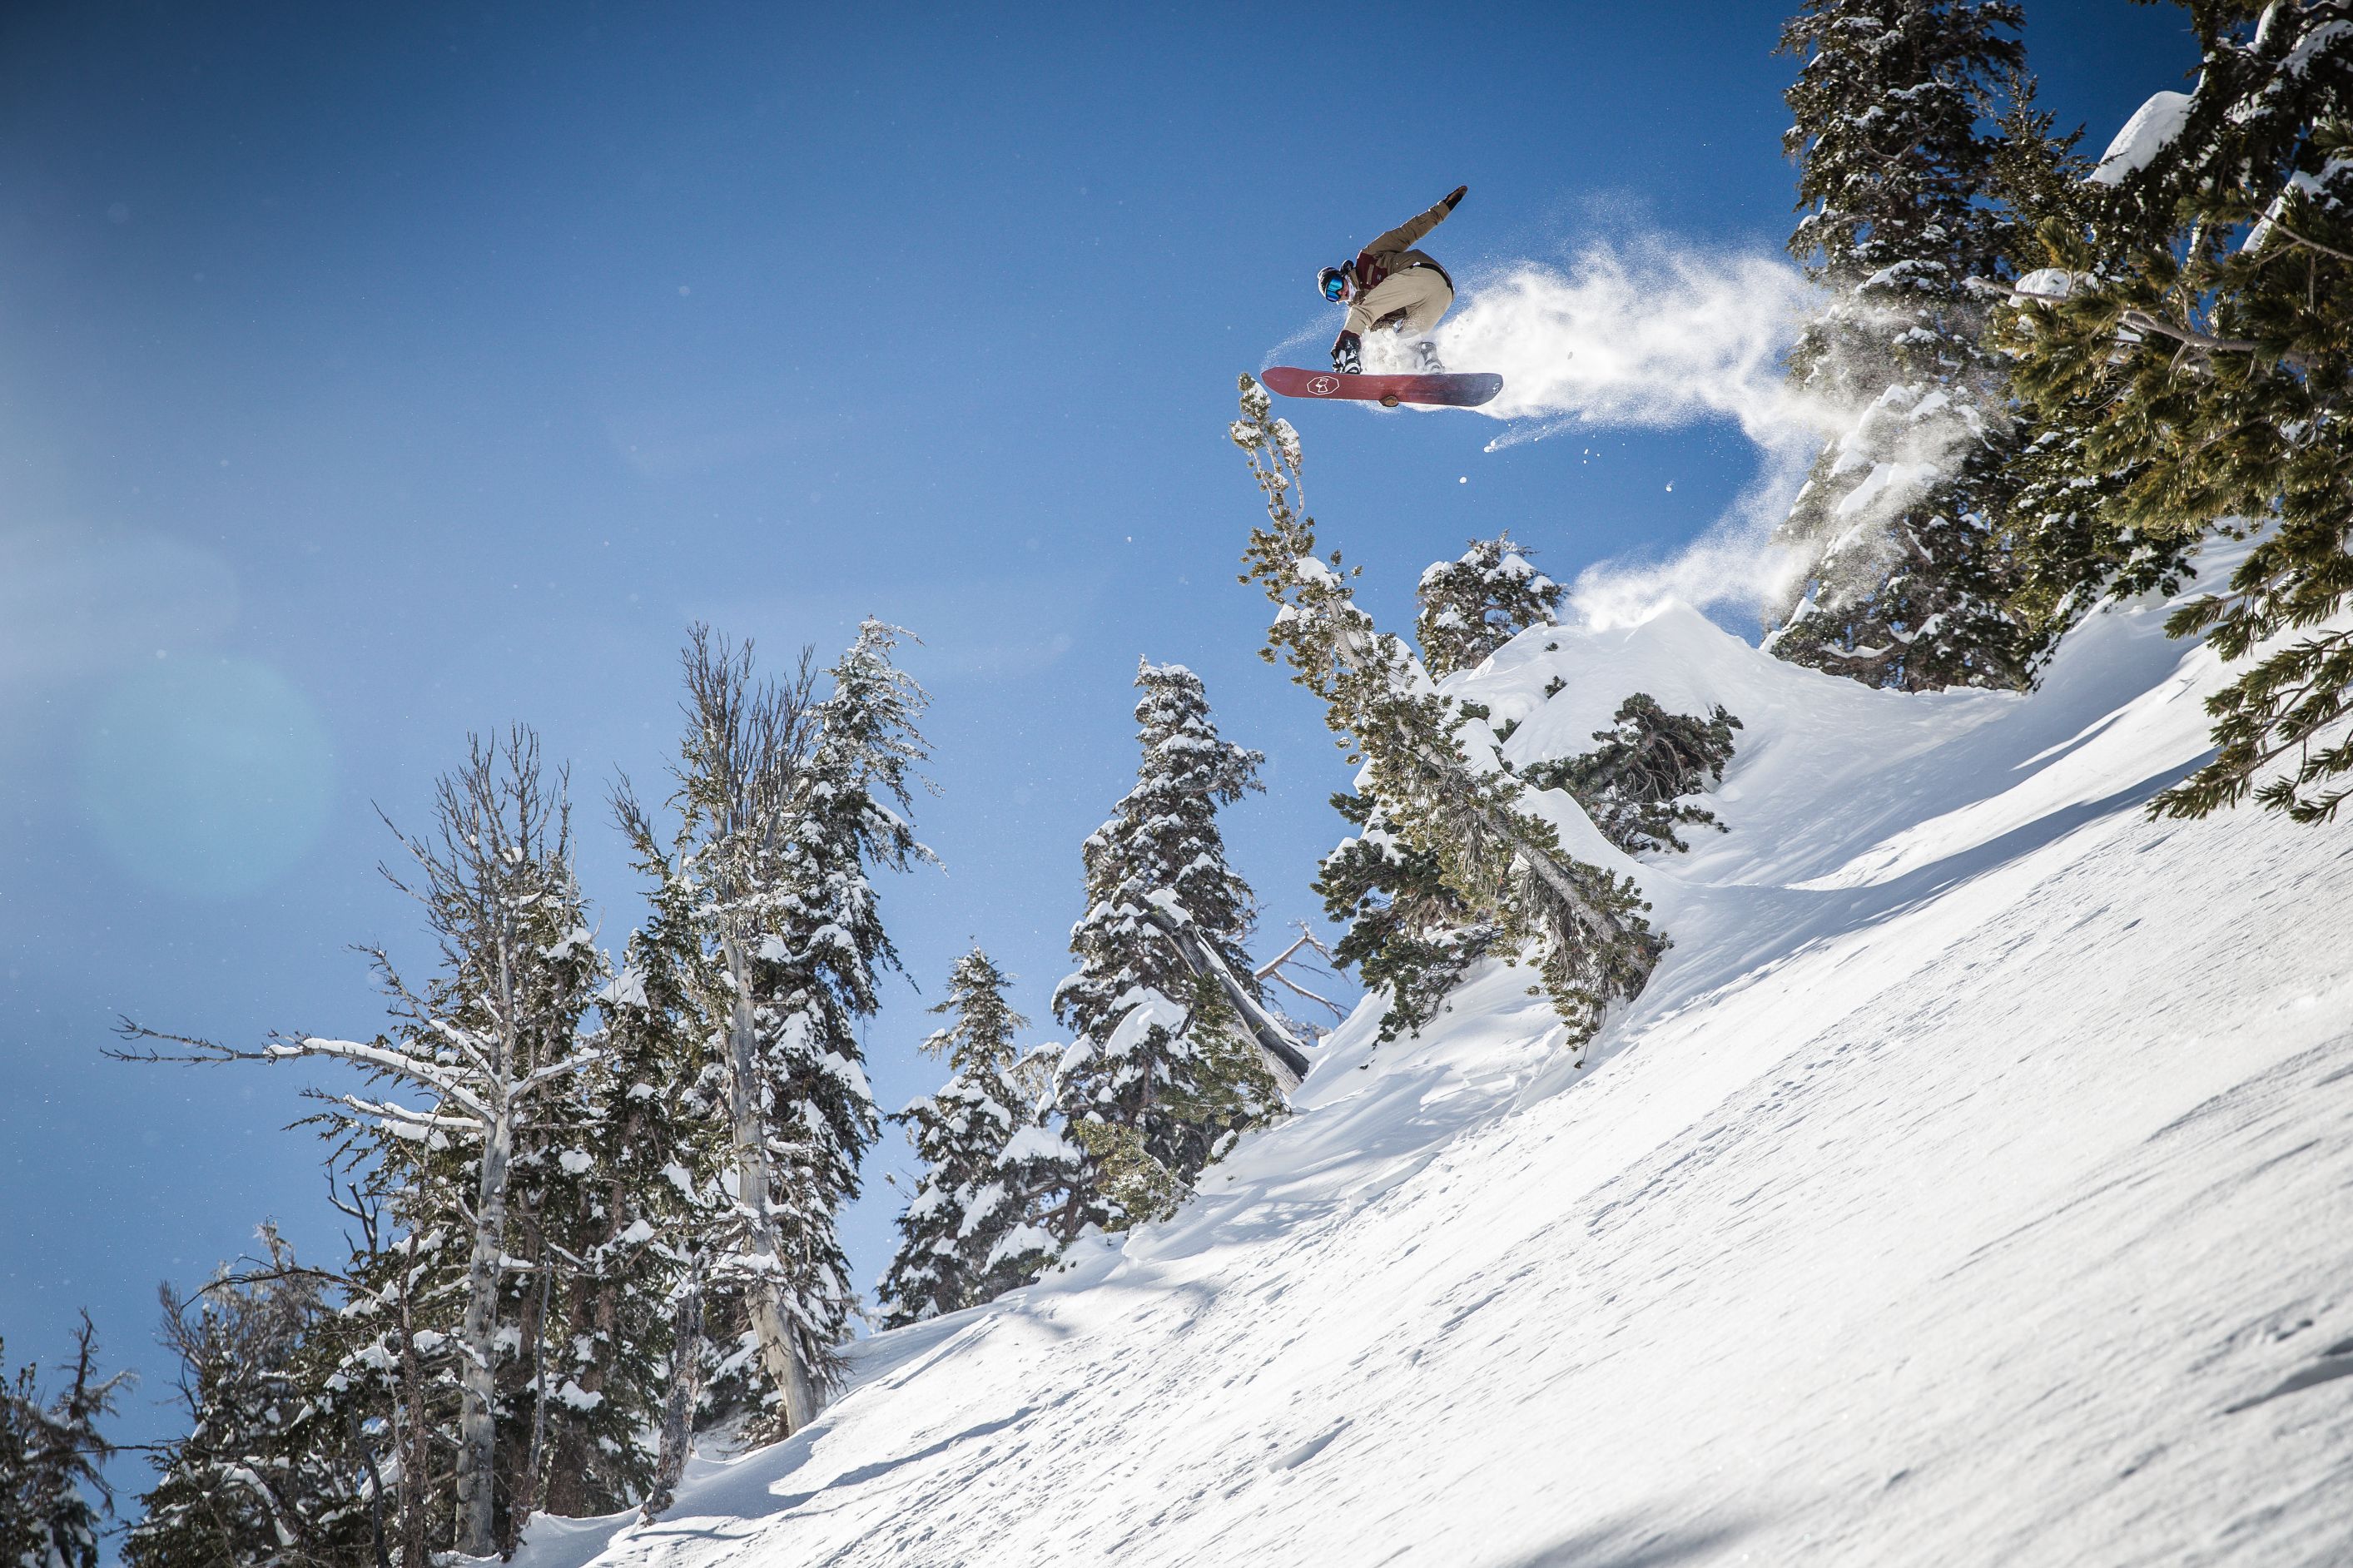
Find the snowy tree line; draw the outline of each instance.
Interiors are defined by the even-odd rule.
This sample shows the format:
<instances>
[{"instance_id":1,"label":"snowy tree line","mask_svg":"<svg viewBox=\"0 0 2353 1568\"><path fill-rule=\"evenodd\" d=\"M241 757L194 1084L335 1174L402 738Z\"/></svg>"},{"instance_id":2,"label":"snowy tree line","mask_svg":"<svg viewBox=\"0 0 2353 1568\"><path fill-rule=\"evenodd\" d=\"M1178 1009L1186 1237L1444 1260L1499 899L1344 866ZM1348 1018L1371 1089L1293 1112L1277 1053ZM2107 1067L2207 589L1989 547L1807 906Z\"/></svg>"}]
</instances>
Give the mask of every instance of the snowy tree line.
<instances>
[{"instance_id":1,"label":"snowy tree line","mask_svg":"<svg viewBox=\"0 0 2353 1568\"><path fill-rule=\"evenodd\" d=\"M1303 1027L1268 1003L1269 981L1293 985L1285 970L1301 946L1255 967L1246 947L1257 914L1255 894L1228 862L1217 813L1258 786L1261 755L1220 738L1200 678L1181 666L1145 663L1137 672L1138 782L1082 847L1085 910L1070 935L1077 968L1054 988L1052 1008L1073 1036L1066 1046L1018 1046L1026 1023L1004 1000L1008 978L977 948L957 963L941 1011L953 1020L926 1044L955 1069L945 1087L902 1112L927 1170L899 1223L902 1241L881 1288L891 1324L976 1305L1033 1279L1089 1229L1117 1231L1167 1215L1245 1131L1285 1113L1285 1093L1307 1070Z\"/></svg>"},{"instance_id":2,"label":"snowy tree line","mask_svg":"<svg viewBox=\"0 0 2353 1568\"><path fill-rule=\"evenodd\" d=\"M736 1446L798 1431L837 1387L860 1297L835 1227L881 1130L860 1039L897 959L875 879L931 859L908 816L922 782L923 692L894 661L898 629L870 620L835 664L764 675L748 648L696 627L682 656L684 732L659 799L620 783L608 805L642 877L648 916L617 957L599 949L575 861L570 784L525 728L481 742L437 786L428 832L403 833L389 877L417 906L436 962L418 978L369 950L389 1016L365 1039L289 1031L250 1047L125 1024L125 1059L187 1063L318 1063L342 1071L309 1093L348 1248L335 1259L302 1259L267 1225L257 1251L187 1294L164 1287L164 1342L176 1358L188 1431L153 1454L157 1477L121 1546L133 1568L224 1563L392 1565L513 1553L535 1514L662 1513L697 1440ZM1257 785L1260 755L1221 739L1197 675L1142 664L1138 782L1082 848L1084 903L1053 1005L1071 1043L1024 1043L1005 973L978 948L955 964L928 1049L950 1068L946 1084L898 1112L922 1164L875 1314L886 1325L964 1309L1034 1280L1083 1237L1165 1216L1246 1130L1282 1114L1314 1036L1268 1002L1270 984L1310 996L1293 972L1303 944L1254 964L1255 895L1227 862L1217 814ZM29 1568L88 1568L98 1547L108 1446L99 1429L121 1381L99 1375L88 1326L68 1390L45 1399L27 1368L0 1410L0 1475L9 1479L0 1562Z\"/></svg>"},{"instance_id":3,"label":"snowy tree line","mask_svg":"<svg viewBox=\"0 0 2353 1568\"><path fill-rule=\"evenodd\" d=\"M893 662L896 629L871 620L832 668L764 677L743 648L697 628L683 656L685 727L665 799L649 805L625 782L610 804L643 874L650 916L617 961L597 948L575 873L568 782L525 729L482 742L438 786L429 832L401 835L394 881L413 898L437 948L432 973L412 980L381 950L370 955L390 1009L386 1026L364 1040L290 1031L252 1047L125 1026L139 1060L318 1062L349 1069L336 1087L311 1090L350 1250L329 1268L297 1261L279 1237L187 1300L166 1289L166 1339L180 1357L192 1430L168 1448L123 1551L127 1563L420 1563L435 1553L510 1554L533 1515L662 1508L697 1430L784 1435L810 1420L833 1384L857 1298L835 1229L880 1124L863 1070L860 1025L878 1010L880 977L897 965L872 878L927 858L906 816L918 780L924 693Z\"/></svg>"},{"instance_id":4,"label":"snowy tree line","mask_svg":"<svg viewBox=\"0 0 2353 1568\"><path fill-rule=\"evenodd\" d=\"M121 1550L134 1568L213 1563L384 1565L512 1553L535 1515L666 1510L694 1444L765 1441L806 1426L837 1385L859 1298L835 1228L884 1120L868 1088L860 1033L896 959L874 878L929 859L907 816L921 783L923 691L893 662L896 629L871 621L834 666L763 676L748 650L697 628L682 657L685 724L665 795L653 805L624 781L608 802L642 876L648 916L617 957L600 950L576 875L569 783L526 729L482 742L437 787L429 832L399 833L395 878L436 940L433 971L417 981L371 950L388 1019L366 1039L289 1032L251 1047L125 1026L135 1061L320 1063L347 1070L311 1094L348 1247L332 1260L300 1259L276 1231L193 1293L163 1289L164 1326L189 1429L153 1455L158 1476ZM1427 908L1394 904L1407 837L1381 827L1328 860L1317 889L1351 930L1335 953L1307 930L1264 963L1250 953L1259 900L1227 858L1219 813L1258 787L1261 756L1220 736L1201 679L1181 665L1139 665L1136 782L1081 847L1082 908L1051 1005L1068 1043L1035 1041L1008 997L1014 982L977 946L954 964L925 1051L944 1061L947 1081L897 1112L919 1163L873 1318L887 1327L966 1309L1037 1280L1085 1239L1167 1216L1248 1131L1283 1115L1320 1032L1275 999L1343 1014L1302 965L1334 957L1389 985L1389 1034L1422 1023L1474 959L1525 947L1585 1028L1657 953L1626 882L1562 857L1535 877L1514 868L1550 842L1508 773L1471 769L1415 653L1374 637L1373 681L1338 678L1411 795L1382 821L1516 835L1468 857L1426 849ZM1669 715L1638 695L1563 786L1602 819L1668 837L1729 752L1729 720ZM74 1568L97 1542L98 1424L113 1399L87 1343L69 1394L18 1398L31 1518ZM1430 569L1420 595L1431 662L1465 668L1556 611L1561 592L1505 537ZM1358 635L1344 602L1324 607L1337 636Z\"/></svg>"},{"instance_id":5,"label":"snowy tree line","mask_svg":"<svg viewBox=\"0 0 2353 1568\"><path fill-rule=\"evenodd\" d=\"M2205 637L2239 676L2212 703L2218 755L2155 802L2160 812L2196 816L2248 797L2314 823L2334 816L2353 773L2353 633L2342 622L2353 583L2348 375L2353 354L2353 7L2344 0L2180 0L2200 50L2194 90L2157 92L2096 163L2038 106L2014 0L1810 0L1783 30L1782 48L1801 59L1785 144L1799 160L1800 219L1789 246L1825 289L1826 302L1789 358L1796 385L1846 416L1778 535L1801 566L1767 629L1774 653L1894 689L2028 686L2063 632L2111 599L2181 586L2210 541L2250 542L2226 580L2182 603L2170 629Z\"/></svg>"}]
</instances>

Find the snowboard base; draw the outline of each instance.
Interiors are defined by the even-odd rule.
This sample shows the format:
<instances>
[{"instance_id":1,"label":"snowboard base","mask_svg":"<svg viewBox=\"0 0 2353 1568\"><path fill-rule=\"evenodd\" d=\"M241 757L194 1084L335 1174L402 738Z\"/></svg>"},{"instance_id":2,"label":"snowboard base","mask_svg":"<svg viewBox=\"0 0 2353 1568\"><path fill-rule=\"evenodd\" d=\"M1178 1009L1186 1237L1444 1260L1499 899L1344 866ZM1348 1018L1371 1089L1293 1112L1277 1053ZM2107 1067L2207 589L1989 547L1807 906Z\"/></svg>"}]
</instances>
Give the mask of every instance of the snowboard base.
<instances>
[{"instance_id":1,"label":"snowboard base","mask_svg":"<svg viewBox=\"0 0 2353 1568\"><path fill-rule=\"evenodd\" d=\"M1501 391L1504 378L1492 373L1383 374L1356 374L1275 366L1263 372L1260 379L1269 390L1286 396L1314 399L1373 401L1391 408L1406 403L1424 405L1476 407L1493 400Z\"/></svg>"}]
</instances>

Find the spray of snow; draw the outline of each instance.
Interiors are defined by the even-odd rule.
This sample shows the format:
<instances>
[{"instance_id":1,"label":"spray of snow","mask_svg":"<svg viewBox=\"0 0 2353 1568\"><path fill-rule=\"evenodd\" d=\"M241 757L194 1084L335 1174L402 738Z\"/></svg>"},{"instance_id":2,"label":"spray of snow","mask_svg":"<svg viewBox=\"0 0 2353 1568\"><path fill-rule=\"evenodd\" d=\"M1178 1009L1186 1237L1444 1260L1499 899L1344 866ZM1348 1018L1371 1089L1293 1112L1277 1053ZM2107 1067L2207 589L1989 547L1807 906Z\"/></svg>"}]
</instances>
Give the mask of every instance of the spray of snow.
<instances>
[{"instance_id":1,"label":"spray of snow","mask_svg":"<svg viewBox=\"0 0 2353 1568\"><path fill-rule=\"evenodd\" d=\"M1506 383L1502 395L1482 411L1514 425L1489 444L1492 450L1588 425L1672 428L1729 418L1762 447L1813 444L1835 427L1834 412L1814 407L1792 391L1782 373L1781 358L1820 295L1794 267L1767 254L1694 251L1653 239L1625 248L1588 247L1564 270L1525 261L1478 282L1438 334L1448 363L1499 372Z\"/></svg>"},{"instance_id":2,"label":"spray of snow","mask_svg":"<svg viewBox=\"0 0 2353 1568\"><path fill-rule=\"evenodd\" d=\"M1766 603L1804 565L1768 543L1823 443L1853 426L1862 410L1821 402L1797 390L1784 374L1783 358L1821 295L1792 264L1766 252L1707 249L1655 237L1586 248L1563 267L1524 261L1476 280L1437 336L1447 363L1495 370L1505 377L1505 392L1482 412L1509 423L1487 446L1493 451L1571 431L1624 427L1661 430L1730 422L1755 446L1760 462L1755 478L1702 538L1664 563L1607 562L1587 570L1571 588L1571 605L1584 620L1601 626L1637 623L1671 600L1698 605Z\"/></svg>"},{"instance_id":3,"label":"spray of snow","mask_svg":"<svg viewBox=\"0 0 2353 1568\"><path fill-rule=\"evenodd\" d=\"M1666 561L1599 563L1571 585L1570 607L1599 628L1637 624L1670 604L1766 605L1780 603L1812 559L1770 542L1826 443L1837 447L1833 479L1848 490L1836 512L1848 545L1873 538L1940 472L1978 427L1926 387L1896 387L1894 369L1878 365L1836 381L1888 395L1845 402L1808 393L1785 374L1785 354L1823 300L1820 290L1783 257L1760 251L1713 249L1654 236L1586 248L1562 268L1524 260L1476 279L1436 336L1447 363L1500 372L1505 390L1481 411L1508 426L1487 445L1490 452L1567 432L1612 427L1662 430L1726 422L1740 430L1758 454L1757 475L1702 537ZM1405 352L1381 341L1381 354Z\"/></svg>"}]
</instances>

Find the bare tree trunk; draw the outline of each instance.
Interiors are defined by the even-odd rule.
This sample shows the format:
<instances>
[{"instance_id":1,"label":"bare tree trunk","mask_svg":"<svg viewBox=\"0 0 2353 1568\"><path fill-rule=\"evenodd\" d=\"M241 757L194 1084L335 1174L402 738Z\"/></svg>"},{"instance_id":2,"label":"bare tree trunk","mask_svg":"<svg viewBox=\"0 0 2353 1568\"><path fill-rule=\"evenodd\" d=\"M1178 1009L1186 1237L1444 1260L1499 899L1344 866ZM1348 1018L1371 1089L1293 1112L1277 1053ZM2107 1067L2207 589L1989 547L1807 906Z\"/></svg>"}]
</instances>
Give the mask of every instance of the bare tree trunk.
<instances>
[{"instance_id":1,"label":"bare tree trunk","mask_svg":"<svg viewBox=\"0 0 2353 1568\"><path fill-rule=\"evenodd\" d=\"M498 1287L501 1274L508 1172L513 1138L512 1110L501 1100L486 1132L480 1167L473 1241L469 1263L467 1304L460 1331L460 1352L463 1359L459 1450L457 1477L459 1550L470 1556L489 1556L494 1552L495 1365Z\"/></svg>"},{"instance_id":2,"label":"bare tree trunk","mask_svg":"<svg viewBox=\"0 0 2353 1568\"><path fill-rule=\"evenodd\" d=\"M368 1483L372 1552L375 1568L390 1568L384 1519L384 1485L373 1447L367 1441L362 1429L358 1413L355 1408L349 1414L349 1430L351 1445L363 1462Z\"/></svg>"},{"instance_id":3,"label":"bare tree trunk","mask_svg":"<svg viewBox=\"0 0 2353 1568\"><path fill-rule=\"evenodd\" d=\"M430 1456L422 1369L417 1354L411 1297L418 1272L417 1236L412 1225L406 1245L408 1267L404 1274L400 1296L401 1376L406 1401L406 1441L402 1460L401 1543L403 1568L423 1568L429 1561L427 1505Z\"/></svg>"},{"instance_id":4,"label":"bare tree trunk","mask_svg":"<svg viewBox=\"0 0 2353 1568\"><path fill-rule=\"evenodd\" d=\"M1241 985L1224 962L1188 922L1158 905L1148 905L1141 910L1142 918L1163 935L1192 974L1209 977L1240 1017L1285 1091L1296 1090L1313 1065L1285 1027Z\"/></svg>"},{"instance_id":5,"label":"bare tree trunk","mask_svg":"<svg viewBox=\"0 0 2353 1568\"><path fill-rule=\"evenodd\" d=\"M722 944L734 986L729 1029L730 1100L737 1177L737 1198L746 1224L745 1244L754 1270L747 1292L748 1306L766 1373L784 1400L786 1433L799 1430L816 1413L814 1387L783 1304L788 1272L777 1234L774 1211L774 1181L764 1116L757 1096L757 1066L753 1055L756 1039L749 969L738 939L727 937Z\"/></svg>"},{"instance_id":6,"label":"bare tree trunk","mask_svg":"<svg viewBox=\"0 0 2353 1568\"><path fill-rule=\"evenodd\" d=\"M510 1519L501 1557L511 1562L522 1543L524 1532L539 1506L543 1482L547 1407L545 1355L554 1258L533 1215L525 1216L533 1234L539 1279L535 1305L527 1321L526 1338L533 1347L533 1423L525 1459L510 1507Z\"/></svg>"},{"instance_id":7,"label":"bare tree trunk","mask_svg":"<svg viewBox=\"0 0 2353 1568\"><path fill-rule=\"evenodd\" d=\"M699 1248L690 1255L687 1278L674 1310L668 1385L656 1472L647 1498L640 1510L641 1523L653 1523L672 1503L676 1489L691 1454L692 1417L702 1384L702 1308L705 1259Z\"/></svg>"}]
</instances>

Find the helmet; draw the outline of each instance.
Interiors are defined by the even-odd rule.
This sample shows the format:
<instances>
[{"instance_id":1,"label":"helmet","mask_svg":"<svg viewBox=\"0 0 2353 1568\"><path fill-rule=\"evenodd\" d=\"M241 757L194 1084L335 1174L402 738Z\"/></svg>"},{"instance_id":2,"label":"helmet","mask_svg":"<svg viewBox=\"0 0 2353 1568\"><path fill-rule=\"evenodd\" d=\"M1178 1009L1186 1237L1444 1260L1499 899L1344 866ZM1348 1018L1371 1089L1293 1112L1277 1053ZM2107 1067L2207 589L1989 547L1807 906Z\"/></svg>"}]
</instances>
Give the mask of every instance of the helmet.
<instances>
[{"instance_id":1,"label":"helmet","mask_svg":"<svg viewBox=\"0 0 2353 1568\"><path fill-rule=\"evenodd\" d=\"M1327 301L1337 302L1343 299L1348 281L1348 269L1345 267L1326 267L1318 271L1317 281L1319 291Z\"/></svg>"}]
</instances>

